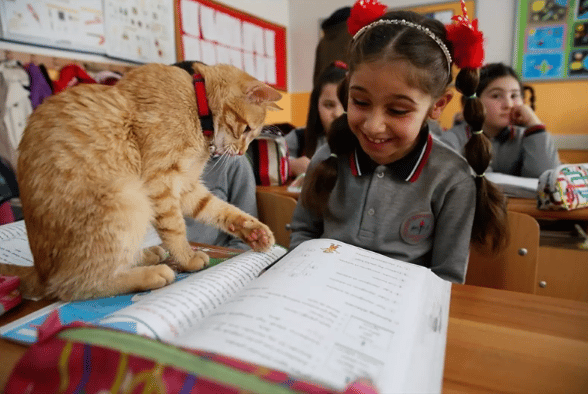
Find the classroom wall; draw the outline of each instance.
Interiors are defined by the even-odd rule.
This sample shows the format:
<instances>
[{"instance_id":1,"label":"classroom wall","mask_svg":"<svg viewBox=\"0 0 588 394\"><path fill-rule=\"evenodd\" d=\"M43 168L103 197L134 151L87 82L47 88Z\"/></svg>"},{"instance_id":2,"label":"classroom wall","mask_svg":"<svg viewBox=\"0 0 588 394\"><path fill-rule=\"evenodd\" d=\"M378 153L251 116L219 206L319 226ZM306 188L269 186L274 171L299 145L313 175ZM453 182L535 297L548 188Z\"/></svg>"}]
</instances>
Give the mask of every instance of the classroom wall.
<instances>
[{"instance_id":1,"label":"classroom wall","mask_svg":"<svg viewBox=\"0 0 588 394\"><path fill-rule=\"evenodd\" d=\"M354 0L217 0L224 4L287 28L287 68L288 88L279 104L285 110L269 113L268 123L290 122L297 126L305 125L311 85L316 46L320 36L320 22L335 10L346 5L353 5ZM557 145L570 150L574 147L588 150L588 117L586 93L588 89L588 80L532 83L537 92L537 112L548 128L555 135ZM480 28L485 34L486 61L512 64L512 56L517 0L475 0L475 14L479 21ZM112 61L108 58L0 42L0 47L23 52L39 51L46 55L54 55L59 57L84 58L91 61ZM447 2L442 0L380 0L391 8L413 7ZM458 100L454 100L448 107L441 120L442 126L449 127L454 113L459 110Z\"/></svg>"},{"instance_id":2,"label":"classroom wall","mask_svg":"<svg viewBox=\"0 0 588 394\"><path fill-rule=\"evenodd\" d=\"M305 125L309 94L312 87L312 79L315 51L320 35L320 21L342 6L354 4L352 0L345 2L338 0L290 0L288 33L290 42L289 53L289 90L292 106L292 123L297 126ZM535 88L537 96L537 113L554 137L558 146L568 162L588 162L588 97L588 79L574 81L538 82L530 84ZM485 43L486 62L503 62L512 66L512 57L516 12L518 0L475 0L475 15L479 20L479 26L486 38ZM415 7L447 2L442 0L379 0L391 8ZM454 113L460 110L459 100L454 100L446 109L441 119L442 126L450 127Z\"/></svg>"}]
</instances>

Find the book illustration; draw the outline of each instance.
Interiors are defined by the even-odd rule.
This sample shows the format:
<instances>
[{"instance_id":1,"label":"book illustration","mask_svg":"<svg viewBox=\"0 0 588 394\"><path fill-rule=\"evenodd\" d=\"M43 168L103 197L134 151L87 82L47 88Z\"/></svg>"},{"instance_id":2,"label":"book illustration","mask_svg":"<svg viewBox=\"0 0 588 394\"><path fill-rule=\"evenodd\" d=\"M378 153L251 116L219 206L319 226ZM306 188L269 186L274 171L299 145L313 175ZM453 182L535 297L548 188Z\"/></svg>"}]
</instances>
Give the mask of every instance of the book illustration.
<instances>
[{"instance_id":1,"label":"book illustration","mask_svg":"<svg viewBox=\"0 0 588 394\"><path fill-rule=\"evenodd\" d=\"M331 244L328 248L324 248L323 251L325 253L340 253L336 251L340 246L341 245Z\"/></svg>"}]
</instances>

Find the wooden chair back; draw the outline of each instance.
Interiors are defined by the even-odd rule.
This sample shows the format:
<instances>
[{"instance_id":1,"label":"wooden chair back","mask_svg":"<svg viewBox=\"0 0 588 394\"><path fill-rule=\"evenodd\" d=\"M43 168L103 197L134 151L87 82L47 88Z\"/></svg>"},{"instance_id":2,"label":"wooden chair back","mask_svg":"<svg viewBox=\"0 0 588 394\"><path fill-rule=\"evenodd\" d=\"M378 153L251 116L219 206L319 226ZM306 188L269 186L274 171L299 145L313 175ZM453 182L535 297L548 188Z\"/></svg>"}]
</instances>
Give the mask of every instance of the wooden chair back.
<instances>
[{"instance_id":1,"label":"wooden chair back","mask_svg":"<svg viewBox=\"0 0 588 394\"><path fill-rule=\"evenodd\" d=\"M256 191L258 215L259 220L270 228L274 234L277 243L287 248L290 242L290 231L285 227L290 223L293 212L297 202L294 198L276 193L261 191Z\"/></svg>"},{"instance_id":2,"label":"wooden chair back","mask_svg":"<svg viewBox=\"0 0 588 394\"><path fill-rule=\"evenodd\" d=\"M470 249L470 255L465 284L530 293L533 293L538 263L539 243L540 231L538 222L534 218L527 214L509 211L508 216L510 231L510 242L500 253L493 255L484 252L473 246Z\"/></svg>"}]
</instances>

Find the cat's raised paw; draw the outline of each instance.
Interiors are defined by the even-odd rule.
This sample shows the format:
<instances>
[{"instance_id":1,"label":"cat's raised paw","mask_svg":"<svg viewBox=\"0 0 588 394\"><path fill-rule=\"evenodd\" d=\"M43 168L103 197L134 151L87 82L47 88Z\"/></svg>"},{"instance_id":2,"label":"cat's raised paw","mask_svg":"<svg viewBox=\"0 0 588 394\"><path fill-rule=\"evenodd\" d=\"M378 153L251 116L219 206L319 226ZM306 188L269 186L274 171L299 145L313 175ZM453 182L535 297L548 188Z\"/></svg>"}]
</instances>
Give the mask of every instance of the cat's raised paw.
<instances>
[{"instance_id":1,"label":"cat's raised paw","mask_svg":"<svg viewBox=\"0 0 588 394\"><path fill-rule=\"evenodd\" d=\"M260 226L252 228L246 236L245 241L253 250L258 251L266 251L275 243L275 239L273 234L267 226L260 222L258 222Z\"/></svg>"}]
</instances>

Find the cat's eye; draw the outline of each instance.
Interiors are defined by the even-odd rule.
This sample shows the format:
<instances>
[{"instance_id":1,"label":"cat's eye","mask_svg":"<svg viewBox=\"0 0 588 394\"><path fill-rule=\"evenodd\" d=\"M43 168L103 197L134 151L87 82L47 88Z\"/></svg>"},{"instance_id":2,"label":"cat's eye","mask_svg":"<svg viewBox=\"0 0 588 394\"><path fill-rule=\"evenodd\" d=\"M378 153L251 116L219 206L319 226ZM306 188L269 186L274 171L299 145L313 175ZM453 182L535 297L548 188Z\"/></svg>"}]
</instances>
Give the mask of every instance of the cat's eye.
<instances>
[{"instance_id":1,"label":"cat's eye","mask_svg":"<svg viewBox=\"0 0 588 394\"><path fill-rule=\"evenodd\" d=\"M246 125L245 130L244 128L244 133L247 133L251 131L251 127L250 129L249 125Z\"/></svg>"}]
</instances>

